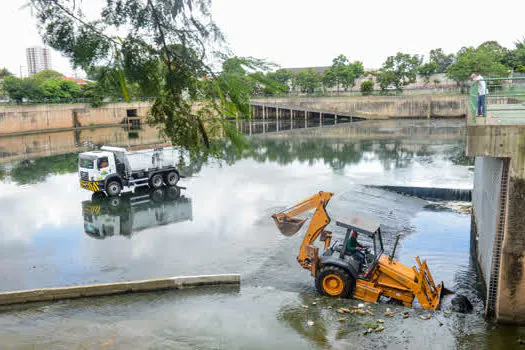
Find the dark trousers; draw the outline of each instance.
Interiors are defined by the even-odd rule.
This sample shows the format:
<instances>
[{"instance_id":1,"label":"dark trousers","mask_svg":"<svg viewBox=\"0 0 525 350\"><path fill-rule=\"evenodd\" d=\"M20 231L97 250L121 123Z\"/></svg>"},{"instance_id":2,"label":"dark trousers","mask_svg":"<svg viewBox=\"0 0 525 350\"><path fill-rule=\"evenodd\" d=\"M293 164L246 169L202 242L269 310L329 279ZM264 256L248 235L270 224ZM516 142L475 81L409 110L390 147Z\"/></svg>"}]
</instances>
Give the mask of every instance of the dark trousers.
<instances>
[{"instance_id":1,"label":"dark trousers","mask_svg":"<svg viewBox=\"0 0 525 350\"><path fill-rule=\"evenodd\" d=\"M365 256L363 252L359 251L355 251L353 254L355 258L356 257L359 261L362 266L365 262Z\"/></svg>"},{"instance_id":2,"label":"dark trousers","mask_svg":"<svg viewBox=\"0 0 525 350\"><path fill-rule=\"evenodd\" d=\"M485 116L485 95L478 95L477 106L477 115L481 115Z\"/></svg>"}]
</instances>

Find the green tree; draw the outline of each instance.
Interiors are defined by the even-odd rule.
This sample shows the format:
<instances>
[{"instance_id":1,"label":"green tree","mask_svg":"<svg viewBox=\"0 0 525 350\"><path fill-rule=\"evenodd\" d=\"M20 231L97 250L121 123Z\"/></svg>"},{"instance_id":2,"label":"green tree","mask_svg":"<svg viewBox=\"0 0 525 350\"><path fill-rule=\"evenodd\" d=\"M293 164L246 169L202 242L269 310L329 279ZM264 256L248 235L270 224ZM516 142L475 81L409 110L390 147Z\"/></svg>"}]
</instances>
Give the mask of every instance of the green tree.
<instances>
[{"instance_id":1,"label":"green tree","mask_svg":"<svg viewBox=\"0 0 525 350\"><path fill-rule=\"evenodd\" d=\"M301 92L310 94L315 92L319 88L321 84L321 78L320 74L313 69L304 70L299 72L295 74L294 83L301 91Z\"/></svg>"},{"instance_id":2,"label":"green tree","mask_svg":"<svg viewBox=\"0 0 525 350\"><path fill-rule=\"evenodd\" d=\"M447 76L451 79L455 81L461 86L465 86L465 83L470 80L470 77L473 72L477 72L484 76L501 77L507 76L509 73L509 67L501 63L502 60L505 54L504 50L495 42L486 42L476 48L470 47L463 47L458 51L455 62L447 68Z\"/></svg>"},{"instance_id":3,"label":"green tree","mask_svg":"<svg viewBox=\"0 0 525 350\"><path fill-rule=\"evenodd\" d=\"M59 79L63 77L64 76L63 74L53 70L44 70L34 74L33 79L39 84L47 80L54 79Z\"/></svg>"},{"instance_id":4,"label":"green tree","mask_svg":"<svg viewBox=\"0 0 525 350\"><path fill-rule=\"evenodd\" d=\"M0 80L6 78L4 77L13 76L13 75L8 69L4 67L5 68L0 68Z\"/></svg>"},{"instance_id":5,"label":"green tree","mask_svg":"<svg viewBox=\"0 0 525 350\"><path fill-rule=\"evenodd\" d=\"M381 89L384 90L389 86L395 86L399 91L408 84L416 82L417 70L421 63L421 57L417 55L404 54L399 52L394 56L389 56L381 68L378 78Z\"/></svg>"},{"instance_id":6,"label":"green tree","mask_svg":"<svg viewBox=\"0 0 525 350\"><path fill-rule=\"evenodd\" d=\"M363 96L371 95L374 89L374 82L371 80L366 80L361 83L360 90Z\"/></svg>"},{"instance_id":7,"label":"green tree","mask_svg":"<svg viewBox=\"0 0 525 350\"><path fill-rule=\"evenodd\" d=\"M445 73L447 69L454 61L455 55L453 54L445 54L441 48L437 48L439 49L434 49L430 51L429 56L429 62L434 62L437 66L436 73Z\"/></svg>"},{"instance_id":8,"label":"green tree","mask_svg":"<svg viewBox=\"0 0 525 350\"><path fill-rule=\"evenodd\" d=\"M513 50L509 50L503 55L502 63L508 66L516 71L523 71L523 67L525 67L525 39L521 39L523 40L515 42L515 47Z\"/></svg>"},{"instance_id":9,"label":"green tree","mask_svg":"<svg viewBox=\"0 0 525 350\"><path fill-rule=\"evenodd\" d=\"M291 71L284 69L279 69L274 72L268 72L266 75L266 80L264 84L258 84L259 88L259 94L267 96L271 96L277 94L285 93L289 92L291 83L292 83L293 74Z\"/></svg>"},{"instance_id":10,"label":"green tree","mask_svg":"<svg viewBox=\"0 0 525 350\"><path fill-rule=\"evenodd\" d=\"M430 61L418 67L418 74L422 76L426 84L429 84L431 76L437 72L439 68L437 63L433 61Z\"/></svg>"},{"instance_id":11,"label":"green tree","mask_svg":"<svg viewBox=\"0 0 525 350\"><path fill-rule=\"evenodd\" d=\"M337 86L337 91L339 91L339 87L341 86L346 90L354 85L354 81L362 75L364 74L364 68L361 62L357 61L351 63L347 57L342 54L333 59L332 65L329 69L324 72L322 80L325 87L330 87Z\"/></svg>"},{"instance_id":12,"label":"green tree","mask_svg":"<svg viewBox=\"0 0 525 350\"><path fill-rule=\"evenodd\" d=\"M115 78L126 100L131 96L127 85L137 84L139 90L155 97L150 113L150 122L160 127L162 132L169 137L174 145L180 145L195 151L217 152L218 136L224 134L241 149L244 145L238 131L224 116L236 117L245 115L247 96L250 92L250 87L243 84L239 72L217 73L210 63L224 60L228 57L224 54L212 52L211 48L225 47L222 33L211 19L209 0L114 0L105 2L99 17L89 18L83 15L83 7L88 3L71 0L30 0L45 42L69 58L73 66L85 69L98 65L107 67L106 74ZM260 60L245 58L240 63L242 67L253 69L264 69Z\"/></svg>"},{"instance_id":13,"label":"green tree","mask_svg":"<svg viewBox=\"0 0 525 350\"><path fill-rule=\"evenodd\" d=\"M39 84L40 90L43 98L48 99L70 99L77 98L81 96L81 90L79 86L74 82L56 78L54 79L48 79Z\"/></svg>"},{"instance_id":14,"label":"green tree","mask_svg":"<svg viewBox=\"0 0 525 350\"><path fill-rule=\"evenodd\" d=\"M41 96L41 92L39 87L35 80L30 78L20 79L13 76L8 76L3 81L3 87L11 99L19 103L23 102L24 99L39 99Z\"/></svg>"}]
</instances>

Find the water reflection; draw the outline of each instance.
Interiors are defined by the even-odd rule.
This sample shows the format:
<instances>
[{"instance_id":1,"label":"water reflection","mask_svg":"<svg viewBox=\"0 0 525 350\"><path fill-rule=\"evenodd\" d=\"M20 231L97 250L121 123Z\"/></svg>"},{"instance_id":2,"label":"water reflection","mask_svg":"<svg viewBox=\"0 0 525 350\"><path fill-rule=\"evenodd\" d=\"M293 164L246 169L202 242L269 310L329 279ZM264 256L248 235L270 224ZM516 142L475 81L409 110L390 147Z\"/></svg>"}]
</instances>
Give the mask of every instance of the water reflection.
<instances>
[{"instance_id":1,"label":"water reflection","mask_svg":"<svg viewBox=\"0 0 525 350\"><path fill-rule=\"evenodd\" d=\"M255 138L250 140L250 147L239 155L233 147L225 146L220 160L230 165L245 159L252 159L258 163L275 162L280 165L289 165L297 161L311 166L317 162L322 162L327 165L335 172L342 172L345 167L362 163L368 163L371 170L377 164L384 171L406 168L413 166L416 160L421 166L421 172L428 164L437 164L447 168L443 171L451 172L455 169L462 169L462 176L465 169L463 165L469 163L471 158L464 157L464 144L460 141L451 141L441 144L422 142L408 142L400 140L381 140L377 141L363 140L339 140L314 138L298 139L279 139ZM10 175L10 179L18 184L34 184L42 182L51 174L63 174L76 172L78 152L35 159L15 162L8 167L0 167L0 181ZM180 172L185 176L191 176L199 173L204 165L209 165L218 160L186 156L178 165ZM441 174L435 172L428 177L446 178Z\"/></svg>"},{"instance_id":2,"label":"water reflection","mask_svg":"<svg viewBox=\"0 0 525 350\"><path fill-rule=\"evenodd\" d=\"M84 230L87 235L93 238L102 239L113 236L122 236L131 237L132 234L148 228L185 221L192 220L192 203L191 199L181 195L181 188L174 186L155 189L137 189L133 192L125 192L117 197L106 197L101 194L94 194L92 200L82 201L82 209L84 221Z\"/></svg>"}]
</instances>

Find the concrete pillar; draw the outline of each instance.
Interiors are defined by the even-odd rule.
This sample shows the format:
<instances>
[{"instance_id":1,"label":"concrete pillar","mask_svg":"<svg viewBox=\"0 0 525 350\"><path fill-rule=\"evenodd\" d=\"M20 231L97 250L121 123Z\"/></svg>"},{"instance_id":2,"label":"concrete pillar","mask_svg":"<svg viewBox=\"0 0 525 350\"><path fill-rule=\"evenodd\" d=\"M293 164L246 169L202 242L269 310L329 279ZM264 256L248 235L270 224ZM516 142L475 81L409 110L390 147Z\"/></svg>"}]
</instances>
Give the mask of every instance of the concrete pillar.
<instances>
[{"instance_id":1,"label":"concrete pillar","mask_svg":"<svg viewBox=\"0 0 525 350\"><path fill-rule=\"evenodd\" d=\"M320 122L319 126L322 127L323 123L322 125L323 115L324 114L320 113L319 112L320 119L319 123Z\"/></svg>"},{"instance_id":2,"label":"concrete pillar","mask_svg":"<svg viewBox=\"0 0 525 350\"><path fill-rule=\"evenodd\" d=\"M338 116L336 115L334 115L334 125L338 124L337 123L337 120Z\"/></svg>"},{"instance_id":3,"label":"concrete pillar","mask_svg":"<svg viewBox=\"0 0 525 350\"><path fill-rule=\"evenodd\" d=\"M279 131L279 109L280 108L276 107L276 131Z\"/></svg>"},{"instance_id":4,"label":"concrete pillar","mask_svg":"<svg viewBox=\"0 0 525 350\"><path fill-rule=\"evenodd\" d=\"M251 119L249 122L249 136L253 135L252 134L252 125L253 121Z\"/></svg>"},{"instance_id":5,"label":"concrete pillar","mask_svg":"<svg viewBox=\"0 0 525 350\"><path fill-rule=\"evenodd\" d=\"M308 111L305 110L304 112L305 118L305 128L308 128Z\"/></svg>"},{"instance_id":6,"label":"concrete pillar","mask_svg":"<svg viewBox=\"0 0 525 350\"><path fill-rule=\"evenodd\" d=\"M294 110L290 109L290 130L293 129L293 111Z\"/></svg>"}]
</instances>

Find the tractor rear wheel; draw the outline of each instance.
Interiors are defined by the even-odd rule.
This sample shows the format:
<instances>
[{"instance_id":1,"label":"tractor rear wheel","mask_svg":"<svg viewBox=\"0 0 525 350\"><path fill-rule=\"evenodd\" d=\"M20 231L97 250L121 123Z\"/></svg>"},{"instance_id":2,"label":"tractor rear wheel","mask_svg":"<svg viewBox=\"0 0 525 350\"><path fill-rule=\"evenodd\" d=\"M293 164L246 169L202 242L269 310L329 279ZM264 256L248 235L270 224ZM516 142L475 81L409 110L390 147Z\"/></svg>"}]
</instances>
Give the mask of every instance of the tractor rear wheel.
<instances>
[{"instance_id":1,"label":"tractor rear wheel","mask_svg":"<svg viewBox=\"0 0 525 350\"><path fill-rule=\"evenodd\" d=\"M323 295L333 297L341 297L346 298L351 296L355 285L355 280L348 272L341 268L336 266L326 266L320 270L316 278L316 289Z\"/></svg>"}]
</instances>

